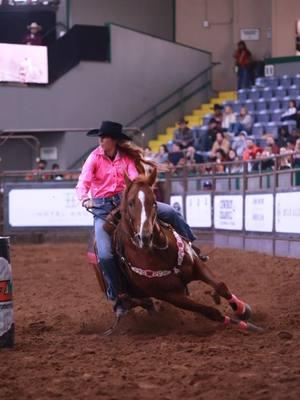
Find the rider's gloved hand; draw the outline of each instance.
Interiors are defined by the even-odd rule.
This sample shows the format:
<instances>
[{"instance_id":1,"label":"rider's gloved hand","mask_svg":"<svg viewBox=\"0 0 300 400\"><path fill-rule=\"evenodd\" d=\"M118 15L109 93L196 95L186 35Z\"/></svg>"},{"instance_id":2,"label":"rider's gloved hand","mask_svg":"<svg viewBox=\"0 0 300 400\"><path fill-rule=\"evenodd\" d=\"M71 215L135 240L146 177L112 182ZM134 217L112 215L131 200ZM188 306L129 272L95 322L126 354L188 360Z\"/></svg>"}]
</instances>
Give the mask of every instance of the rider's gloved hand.
<instances>
[{"instance_id":1,"label":"rider's gloved hand","mask_svg":"<svg viewBox=\"0 0 300 400\"><path fill-rule=\"evenodd\" d=\"M93 203L92 199L88 199L90 198L83 200L82 205L83 207L87 208L91 208L93 207Z\"/></svg>"}]
</instances>

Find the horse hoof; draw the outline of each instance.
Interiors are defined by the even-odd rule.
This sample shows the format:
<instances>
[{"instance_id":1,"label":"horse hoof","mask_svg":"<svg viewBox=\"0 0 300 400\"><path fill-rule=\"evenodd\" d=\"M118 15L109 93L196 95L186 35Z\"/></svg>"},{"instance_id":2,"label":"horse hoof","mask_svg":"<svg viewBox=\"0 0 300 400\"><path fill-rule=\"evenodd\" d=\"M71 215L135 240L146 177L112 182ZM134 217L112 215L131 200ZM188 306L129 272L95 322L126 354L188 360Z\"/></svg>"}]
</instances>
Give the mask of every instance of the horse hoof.
<instances>
[{"instance_id":1,"label":"horse hoof","mask_svg":"<svg viewBox=\"0 0 300 400\"><path fill-rule=\"evenodd\" d=\"M249 304L245 304L245 311L241 314L238 315L236 314L239 319L243 321L247 321L251 318L252 312L251 308Z\"/></svg>"},{"instance_id":2,"label":"horse hoof","mask_svg":"<svg viewBox=\"0 0 300 400\"><path fill-rule=\"evenodd\" d=\"M239 329L245 331L256 333L263 333L265 331L264 329L249 322L240 321L239 325Z\"/></svg>"}]
</instances>

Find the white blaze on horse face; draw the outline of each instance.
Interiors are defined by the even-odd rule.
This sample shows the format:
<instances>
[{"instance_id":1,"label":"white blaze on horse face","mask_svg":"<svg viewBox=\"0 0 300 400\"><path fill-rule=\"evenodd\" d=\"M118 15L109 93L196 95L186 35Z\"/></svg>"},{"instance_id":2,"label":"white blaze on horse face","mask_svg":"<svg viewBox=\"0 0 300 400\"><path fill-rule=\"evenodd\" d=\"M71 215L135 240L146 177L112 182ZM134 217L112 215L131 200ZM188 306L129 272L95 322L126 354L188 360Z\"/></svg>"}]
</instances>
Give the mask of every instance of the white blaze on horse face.
<instances>
[{"instance_id":1,"label":"white blaze on horse face","mask_svg":"<svg viewBox=\"0 0 300 400\"><path fill-rule=\"evenodd\" d=\"M145 194L141 189L138 193L138 198L140 201L142 206L141 209L140 225L140 229L139 234L140 238L142 238L142 234L144 225L147 219L145 207Z\"/></svg>"}]
</instances>

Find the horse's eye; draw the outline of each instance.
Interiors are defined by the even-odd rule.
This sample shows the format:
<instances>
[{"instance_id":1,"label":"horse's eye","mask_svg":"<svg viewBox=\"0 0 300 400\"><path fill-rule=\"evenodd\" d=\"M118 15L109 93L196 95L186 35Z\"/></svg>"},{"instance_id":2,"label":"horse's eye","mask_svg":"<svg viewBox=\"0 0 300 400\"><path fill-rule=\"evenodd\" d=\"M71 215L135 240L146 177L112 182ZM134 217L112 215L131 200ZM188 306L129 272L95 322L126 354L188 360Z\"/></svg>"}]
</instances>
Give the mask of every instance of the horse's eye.
<instances>
[{"instance_id":1,"label":"horse's eye","mask_svg":"<svg viewBox=\"0 0 300 400\"><path fill-rule=\"evenodd\" d=\"M157 202L153 203L153 208L157 208L157 203L155 203Z\"/></svg>"},{"instance_id":2,"label":"horse's eye","mask_svg":"<svg viewBox=\"0 0 300 400\"><path fill-rule=\"evenodd\" d=\"M134 203L133 205L133 201L131 201L128 203L129 207L133 207Z\"/></svg>"}]
</instances>

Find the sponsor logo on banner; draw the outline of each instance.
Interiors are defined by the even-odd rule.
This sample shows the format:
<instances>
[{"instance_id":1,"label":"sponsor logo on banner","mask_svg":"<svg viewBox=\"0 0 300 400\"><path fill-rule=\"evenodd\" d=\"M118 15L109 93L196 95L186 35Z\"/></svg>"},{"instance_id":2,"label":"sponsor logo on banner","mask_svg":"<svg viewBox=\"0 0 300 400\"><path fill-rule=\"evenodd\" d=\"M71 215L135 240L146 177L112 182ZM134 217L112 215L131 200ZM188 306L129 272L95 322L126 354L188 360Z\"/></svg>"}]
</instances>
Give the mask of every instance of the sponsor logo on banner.
<instances>
[{"instance_id":1,"label":"sponsor logo on banner","mask_svg":"<svg viewBox=\"0 0 300 400\"><path fill-rule=\"evenodd\" d=\"M300 192L289 192L285 193L276 193L275 210L275 228L276 232L285 233L300 233Z\"/></svg>"},{"instance_id":2,"label":"sponsor logo on banner","mask_svg":"<svg viewBox=\"0 0 300 400\"><path fill-rule=\"evenodd\" d=\"M216 229L233 230L242 230L243 226L243 199L241 195L219 195L214 197L214 225Z\"/></svg>"},{"instance_id":3,"label":"sponsor logo on banner","mask_svg":"<svg viewBox=\"0 0 300 400\"><path fill-rule=\"evenodd\" d=\"M245 206L245 228L247 231L260 232L272 232L273 228L273 194L255 194L253 195L246 195Z\"/></svg>"},{"instance_id":4,"label":"sponsor logo on banner","mask_svg":"<svg viewBox=\"0 0 300 400\"><path fill-rule=\"evenodd\" d=\"M178 212L183 216L184 215L183 208L183 197L179 195L173 195L171 196L170 197L170 205Z\"/></svg>"},{"instance_id":5,"label":"sponsor logo on banner","mask_svg":"<svg viewBox=\"0 0 300 400\"><path fill-rule=\"evenodd\" d=\"M9 280L3 280L5 281L0 281L0 303L3 302L8 302L12 301L12 289L11 284Z\"/></svg>"},{"instance_id":6,"label":"sponsor logo on banner","mask_svg":"<svg viewBox=\"0 0 300 400\"><path fill-rule=\"evenodd\" d=\"M211 194L205 194L203 195L188 195L186 198L186 218L187 222L191 227L198 228L208 228L212 226L212 220L211 213L212 209L211 204Z\"/></svg>"},{"instance_id":7,"label":"sponsor logo on banner","mask_svg":"<svg viewBox=\"0 0 300 400\"><path fill-rule=\"evenodd\" d=\"M80 203L76 197L74 188L42 188L40 189L14 189L10 190L8 198L9 202L9 208L8 219L10 227L61 227L84 226L93 226L93 218Z\"/></svg>"}]
</instances>

